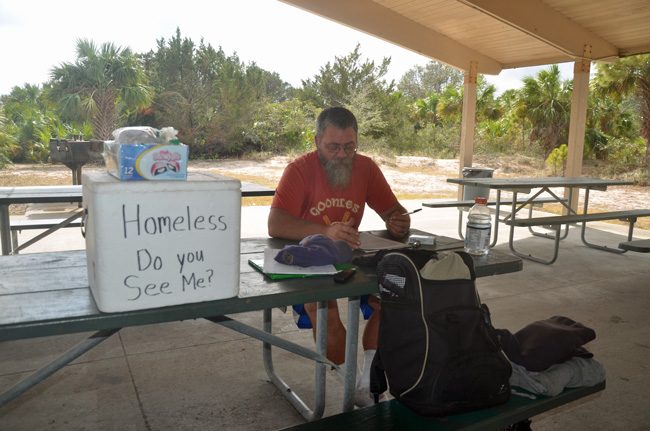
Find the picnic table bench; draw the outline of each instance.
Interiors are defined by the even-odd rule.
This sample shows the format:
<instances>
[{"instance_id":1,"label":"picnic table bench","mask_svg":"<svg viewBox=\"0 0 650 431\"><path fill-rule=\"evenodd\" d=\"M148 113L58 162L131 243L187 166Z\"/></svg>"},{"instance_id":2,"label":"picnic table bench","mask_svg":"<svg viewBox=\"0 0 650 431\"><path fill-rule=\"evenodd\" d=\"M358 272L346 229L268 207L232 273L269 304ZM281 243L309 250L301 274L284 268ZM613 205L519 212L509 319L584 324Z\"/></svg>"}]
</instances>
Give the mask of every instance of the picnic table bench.
<instances>
[{"instance_id":1,"label":"picnic table bench","mask_svg":"<svg viewBox=\"0 0 650 431\"><path fill-rule=\"evenodd\" d=\"M475 200L451 200L447 201L436 201L423 203L422 206L432 208L440 208L459 207L470 208L475 204ZM545 203L557 203L556 199L549 197L538 197L530 202L534 205L542 205ZM495 200L488 200L487 205L492 206L499 204L502 205L509 205L513 203L513 198L501 198L499 202ZM518 197L515 203L520 204L527 203L528 199L527 197Z\"/></svg>"},{"instance_id":2,"label":"picnic table bench","mask_svg":"<svg viewBox=\"0 0 650 431\"><path fill-rule=\"evenodd\" d=\"M81 217L83 212L81 208L68 214L68 217L27 219L15 220L10 224L12 253L15 254L47 236L59 229L71 227L82 227ZM18 243L18 233L24 230L44 230L44 231L20 245Z\"/></svg>"},{"instance_id":3,"label":"picnic table bench","mask_svg":"<svg viewBox=\"0 0 650 431\"><path fill-rule=\"evenodd\" d=\"M554 235L550 236L554 239L554 252L551 260L545 260L535 256L527 255L515 250L512 239L513 235L513 230L510 231L510 239L509 243L511 251L516 255L530 259L541 263L550 264L556 260L559 252L560 230L562 225L582 223L581 234L582 242L589 247L615 253L624 253L633 248L636 241L632 241L633 237L634 225L639 217L643 217L650 216L650 209L637 209L631 210L604 212L596 213L563 215L529 218L511 218L504 221L506 225L521 227L544 226L554 231ZM586 238L586 223L594 221L604 221L606 220L620 220L628 222L629 224L627 241L633 243L626 248L622 247L614 248L589 242Z\"/></svg>"},{"instance_id":4,"label":"picnic table bench","mask_svg":"<svg viewBox=\"0 0 650 431\"><path fill-rule=\"evenodd\" d=\"M529 205L529 217L532 217L532 208L540 206L546 203L566 203L566 200L551 197L537 196L533 198L527 197L513 197L509 198L500 196L495 200L488 200L487 206L496 206L495 216L492 239L490 247L495 247L498 236L498 216L503 212L500 208L501 205L517 205L524 206ZM463 212L470 208L475 204L475 200L450 200L448 201L442 201L426 202L421 205L430 208L451 208L455 207L459 209L458 228L458 234L461 239L464 239L463 226ZM538 235L538 234L529 228L533 234Z\"/></svg>"},{"instance_id":5,"label":"picnic table bench","mask_svg":"<svg viewBox=\"0 0 650 431\"><path fill-rule=\"evenodd\" d=\"M286 428L282 431L355 430L359 431L368 430L392 430L407 431L412 430L443 431L494 431L524 420L601 391L605 389L606 384L603 382L594 386L567 389L558 395L552 397L538 396L531 398L513 393L507 403L499 406L441 418L429 418L417 415L394 399L364 408L327 417L323 419Z\"/></svg>"}]
</instances>

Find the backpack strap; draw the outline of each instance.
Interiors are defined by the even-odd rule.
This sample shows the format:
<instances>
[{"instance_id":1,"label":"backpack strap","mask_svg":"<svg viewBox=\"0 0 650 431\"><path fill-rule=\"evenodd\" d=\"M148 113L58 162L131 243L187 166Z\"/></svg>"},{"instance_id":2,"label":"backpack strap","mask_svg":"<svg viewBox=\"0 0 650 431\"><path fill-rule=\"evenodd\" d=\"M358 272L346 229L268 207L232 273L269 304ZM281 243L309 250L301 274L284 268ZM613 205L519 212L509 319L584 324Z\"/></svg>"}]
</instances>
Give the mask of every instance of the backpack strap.
<instances>
[{"instance_id":1,"label":"backpack strap","mask_svg":"<svg viewBox=\"0 0 650 431\"><path fill-rule=\"evenodd\" d=\"M379 402L380 395L384 393L387 389L387 382L384 368L382 363L379 348L376 352L371 365L370 376L370 390L373 395L375 404Z\"/></svg>"}]
</instances>

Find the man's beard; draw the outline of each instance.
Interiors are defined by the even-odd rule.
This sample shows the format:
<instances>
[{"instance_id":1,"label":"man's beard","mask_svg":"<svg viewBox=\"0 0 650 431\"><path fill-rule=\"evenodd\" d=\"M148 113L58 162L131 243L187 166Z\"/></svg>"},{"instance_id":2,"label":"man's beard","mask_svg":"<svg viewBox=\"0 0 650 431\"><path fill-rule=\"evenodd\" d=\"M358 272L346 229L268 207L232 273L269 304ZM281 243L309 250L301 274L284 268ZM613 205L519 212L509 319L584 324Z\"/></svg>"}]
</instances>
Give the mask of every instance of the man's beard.
<instances>
[{"instance_id":1,"label":"man's beard","mask_svg":"<svg viewBox=\"0 0 650 431\"><path fill-rule=\"evenodd\" d=\"M337 189L345 188L349 185L352 175L353 157L347 157L343 159L335 159L327 160L319 154L320 161L326 173L328 183L332 188Z\"/></svg>"}]
</instances>

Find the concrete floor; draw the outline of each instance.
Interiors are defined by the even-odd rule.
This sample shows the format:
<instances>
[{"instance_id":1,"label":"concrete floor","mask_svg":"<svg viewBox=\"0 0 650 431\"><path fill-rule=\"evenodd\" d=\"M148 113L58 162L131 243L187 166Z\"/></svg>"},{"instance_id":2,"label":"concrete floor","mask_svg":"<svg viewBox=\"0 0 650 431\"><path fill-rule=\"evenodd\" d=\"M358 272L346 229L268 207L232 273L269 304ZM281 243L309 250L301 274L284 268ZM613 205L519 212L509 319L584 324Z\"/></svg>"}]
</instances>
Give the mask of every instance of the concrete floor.
<instances>
[{"instance_id":1,"label":"concrete floor","mask_svg":"<svg viewBox=\"0 0 650 431\"><path fill-rule=\"evenodd\" d=\"M274 430L301 423L302 419L268 380L262 365L261 343L207 321L197 320L124 329L0 410L0 430ZM533 419L534 430L649 430L650 424L650 254L629 253L618 255L587 248L580 243L579 229L572 228L568 239L562 242L558 261L550 267L525 260L522 272L479 279L478 286L482 300L491 308L494 326L515 331L530 322L556 315L564 315L595 329L598 338L586 346L607 369L607 389L603 392ZM74 334L0 343L0 387L7 388L76 344L89 334ZM275 351L276 370L309 404L312 400L313 365L286 352ZM413 227L443 235L457 236L457 211L453 209L425 209L413 216ZM84 242L76 229L64 229L26 250L32 252L84 248ZM274 332L307 346L313 346L310 331L296 329L291 314L274 309ZM242 212L242 237L266 236L267 207L243 207ZM625 239L626 227L594 222L588 232L590 240L614 245ZM329 371L326 416L336 413L341 407L342 384L334 373ZM542 252L551 250L551 241L530 236L526 229L518 229L516 238L520 247ZM261 328L261 313L247 313L235 317ZM367 212L362 229L382 228L380 219ZM507 251L507 231L502 227L498 249ZM403 202L408 209L420 207L420 201ZM636 237L650 238L650 231L637 230ZM35 233L21 235L22 242Z\"/></svg>"}]
</instances>

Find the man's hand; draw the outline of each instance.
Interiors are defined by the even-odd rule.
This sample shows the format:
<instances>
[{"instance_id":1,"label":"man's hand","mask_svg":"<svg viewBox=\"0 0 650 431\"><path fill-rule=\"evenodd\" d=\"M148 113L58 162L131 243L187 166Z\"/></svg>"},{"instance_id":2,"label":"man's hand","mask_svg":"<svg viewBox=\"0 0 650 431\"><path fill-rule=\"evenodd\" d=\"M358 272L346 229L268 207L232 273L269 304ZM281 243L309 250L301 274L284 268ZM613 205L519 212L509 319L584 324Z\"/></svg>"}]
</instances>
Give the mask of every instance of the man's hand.
<instances>
[{"instance_id":1,"label":"man's hand","mask_svg":"<svg viewBox=\"0 0 650 431\"><path fill-rule=\"evenodd\" d=\"M342 240L346 242L354 249L356 249L360 247L359 233L357 229L353 227L354 220L349 220L346 222L335 222L327 226L326 236L334 240Z\"/></svg>"},{"instance_id":2,"label":"man's hand","mask_svg":"<svg viewBox=\"0 0 650 431\"><path fill-rule=\"evenodd\" d=\"M389 234L395 238L401 239L408 234L410 227L410 215L402 213L403 209L398 209L391 214L386 221L386 227L389 232Z\"/></svg>"}]
</instances>

